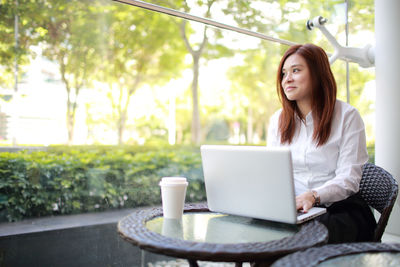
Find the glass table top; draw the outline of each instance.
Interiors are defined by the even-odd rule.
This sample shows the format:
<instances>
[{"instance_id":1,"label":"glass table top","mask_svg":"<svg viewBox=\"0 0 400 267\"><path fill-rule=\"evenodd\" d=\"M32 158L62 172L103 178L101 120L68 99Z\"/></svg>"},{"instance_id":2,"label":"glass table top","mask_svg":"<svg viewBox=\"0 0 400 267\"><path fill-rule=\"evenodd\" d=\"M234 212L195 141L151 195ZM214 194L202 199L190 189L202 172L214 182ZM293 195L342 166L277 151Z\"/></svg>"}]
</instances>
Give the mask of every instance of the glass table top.
<instances>
[{"instance_id":1,"label":"glass table top","mask_svg":"<svg viewBox=\"0 0 400 267\"><path fill-rule=\"evenodd\" d=\"M146 222L146 228L153 232L169 237L190 241L213 243L238 243L261 242L267 242L295 235L301 229L298 226L278 223L255 219L244 217L208 212L191 212L184 214L181 220L163 218L162 216L156 217Z\"/></svg>"},{"instance_id":2,"label":"glass table top","mask_svg":"<svg viewBox=\"0 0 400 267\"><path fill-rule=\"evenodd\" d=\"M339 267L344 266L342 267L353 266L373 267L380 266L400 266L400 253L382 252L366 252L352 255L348 255L337 257L327 260L323 262L318 265L320 267Z\"/></svg>"}]
</instances>

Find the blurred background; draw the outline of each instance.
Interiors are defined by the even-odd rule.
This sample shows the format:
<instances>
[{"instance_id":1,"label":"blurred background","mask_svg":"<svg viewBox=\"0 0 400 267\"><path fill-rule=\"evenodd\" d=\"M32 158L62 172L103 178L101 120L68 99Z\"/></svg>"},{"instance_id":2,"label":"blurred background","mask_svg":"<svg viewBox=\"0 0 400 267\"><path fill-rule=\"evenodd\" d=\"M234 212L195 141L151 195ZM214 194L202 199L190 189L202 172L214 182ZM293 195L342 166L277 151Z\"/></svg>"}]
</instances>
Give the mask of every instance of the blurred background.
<instances>
[{"instance_id":1,"label":"blurred background","mask_svg":"<svg viewBox=\"0 0 400 267\"><path fill-rule=\"evenodd\" d=\"M233 32L222 30L112 1L60 0L1 0L0 39L0 146L92 145L199 144L206 143L265 144L269 118L280 106L276 93L276 73L279 60L287 46ZM199 0L185 1L166 0L149 2L278 38L298 43L314 43L321 46L330 54L334 50L319 30L309 31L305 25L307 20L320 15L328 19L326 26L342 45L361 47L374 42L374 6L372 0L354 1L286 1ZM358 108L366 124L368 145L374 147L374 68L364 69L353 63L349 63L349 83L346 85L346 62L337 60L332 66L338 85L338 97Z\"/></svg>"}]
</instances>

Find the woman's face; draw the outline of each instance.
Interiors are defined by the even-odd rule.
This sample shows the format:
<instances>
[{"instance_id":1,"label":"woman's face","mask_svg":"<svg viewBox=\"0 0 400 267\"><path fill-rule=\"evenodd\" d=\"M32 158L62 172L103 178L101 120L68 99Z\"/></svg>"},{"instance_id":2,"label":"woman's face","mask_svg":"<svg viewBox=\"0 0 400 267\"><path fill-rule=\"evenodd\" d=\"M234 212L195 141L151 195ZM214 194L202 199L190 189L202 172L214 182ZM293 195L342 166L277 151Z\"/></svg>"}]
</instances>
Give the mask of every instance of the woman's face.
<instances>
[{"instance_id":1,"label":"woman's face","mask_svg":"<svg viewBox=\"0 0 400 267\"><path fill-rule=\"evenodd\" d=\"M297 54L293 54L285 60L282 70L282 80L281 84L284 90L284 92L287 98L292 101L296 101L299 106L305 104L311 106L312 83L311 78L310 71L303 57Z\"/></svg>"}]
</instances>

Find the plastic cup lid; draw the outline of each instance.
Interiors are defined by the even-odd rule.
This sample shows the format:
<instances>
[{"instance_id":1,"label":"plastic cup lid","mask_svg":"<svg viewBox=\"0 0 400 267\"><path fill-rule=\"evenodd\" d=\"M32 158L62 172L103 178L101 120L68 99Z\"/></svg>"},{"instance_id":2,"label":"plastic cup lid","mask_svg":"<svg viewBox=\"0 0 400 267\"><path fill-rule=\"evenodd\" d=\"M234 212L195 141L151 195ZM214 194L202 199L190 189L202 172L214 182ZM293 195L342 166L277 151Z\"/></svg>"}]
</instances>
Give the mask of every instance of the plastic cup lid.
<instances>
[{"instance_id":1,"label":"plastic cup lid","mask_svg":"<svg viewBox=\"0 0 400 267\"><path fill-rule=\"evenodd\" d=\"M159 185L188 185L187 179L184 177L163 177L160 182Z\"/></svg>"}]
</instances>

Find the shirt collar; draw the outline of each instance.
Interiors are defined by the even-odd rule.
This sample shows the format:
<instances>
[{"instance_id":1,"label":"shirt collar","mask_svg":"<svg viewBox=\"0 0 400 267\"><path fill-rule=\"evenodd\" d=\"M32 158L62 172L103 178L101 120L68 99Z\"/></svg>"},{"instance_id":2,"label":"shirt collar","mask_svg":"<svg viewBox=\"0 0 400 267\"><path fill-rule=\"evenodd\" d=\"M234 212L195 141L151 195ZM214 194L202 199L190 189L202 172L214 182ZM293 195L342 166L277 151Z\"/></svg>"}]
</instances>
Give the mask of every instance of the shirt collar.
<instances>
[{"instance_id":1,"label":"shirt collar","mask_svg":"<svg viewBox=\"0 0 400 267\"><path fill-rule=\"evenodd\" d=\"M312 112L311 110L307 115L305 119L305 124L308 125L312 124L313 123L313 119Z\"/></svg>"},{"instance_id":2,"label":"shirt collar","mask_svg":"<svg viewBox=\"0 0 400 267\"><path fill-rule=\"evenodd\" d=\"M313 120L312 111L310 111L305 118L305 120L301 120L301 119L296 113L295 115L296 119L300 122L303 122L307 127L307 125L311 125L313 124Z\"/></svg>"}]
</instances>

